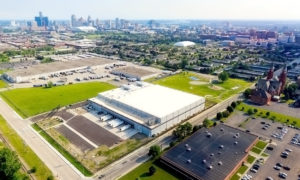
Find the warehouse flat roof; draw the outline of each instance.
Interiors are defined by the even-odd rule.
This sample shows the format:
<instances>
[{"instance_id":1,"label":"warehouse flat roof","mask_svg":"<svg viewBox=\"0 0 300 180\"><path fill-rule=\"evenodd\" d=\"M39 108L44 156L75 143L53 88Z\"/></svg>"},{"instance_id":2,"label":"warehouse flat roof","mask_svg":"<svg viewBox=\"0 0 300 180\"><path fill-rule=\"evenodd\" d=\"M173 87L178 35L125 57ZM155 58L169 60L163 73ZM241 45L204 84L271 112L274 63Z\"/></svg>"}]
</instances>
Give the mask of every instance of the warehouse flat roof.
<instances>
[{"instance_id":1,"label":"warehouse flat roof","mask_svg":"<svg viewBox=\"0 0 300 180\"><path fill-rule=\"evenodd\" d=\"M112 73L130 74L131 75L140 77L147 76L153 74L155 74L155 72L149 71L142 68L138 68L133 66L126 66L128 67L119 68L112 71Z\"/></svg>"},{"instance_id":2,"label":"warehouse flat roof","mask_svg":"<svg viewBox=\"0 0 300 180\"><path fill-rule=\"evenodd\" d=\"M102 65L115 62L115 61L107 59L96 57L98 58L88 58L77 60L63 61L65 62L60 61L51 63L47 63L43 64L33 65L26 68L13 70L6 73L7 75L12 77L25 76L30 76L48 73L72 69L83 67L92 66Z\"/></svg>"},{"instance_id":3,"label":"warehouse flat roof","mask_svg":"<svg viewBox=\"0 0 300 180\"><path fill-rule=\"evenodd\" d=\"M162 155L161 160L168 165L196 179L215 180L222 180L226 178L243 159L247 155L247 151L257 141L257 136L253 135L232 127L222 124L220 124L215 127L209 129L203 128L198 131L190 137L176 146L172 148L164 154ZM211 165L211 169L207 168ZM190 148L190 151L187 149Z\"/></svg>"},{"instance_id":4,"label":"warehouse flat roof","mask_svg":"<svg viewBox=\"0 0 300 180\"><path fill-rule=\"evenodd\" d=\"M205 102L205 98L191 94L169 88L165 87L144 82L137 82L143 85L142 86L132 85L127 85L120 88L115 89L101 93L99 93L99 96L102 96L110 100L113 100L129 106L154 116L160 118L164 117L186 107L188 107L194 103L201 103L201 104Z\"/></svg>"}]
</instances>

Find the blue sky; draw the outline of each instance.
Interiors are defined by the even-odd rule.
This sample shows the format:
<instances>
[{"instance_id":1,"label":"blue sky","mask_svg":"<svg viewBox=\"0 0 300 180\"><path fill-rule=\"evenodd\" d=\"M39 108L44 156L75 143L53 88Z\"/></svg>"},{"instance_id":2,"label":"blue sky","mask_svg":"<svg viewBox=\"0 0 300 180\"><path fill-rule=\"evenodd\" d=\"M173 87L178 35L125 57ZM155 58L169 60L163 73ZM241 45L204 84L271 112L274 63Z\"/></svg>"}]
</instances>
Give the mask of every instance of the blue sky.
<instances>
[{"instance_id":1,"label":"blue sky","mask_svg":"<svg viewBox=\"0 0 300 180\"><path fill-rule=\"evenodd\" d=\"M248 19L255 20L259 19L264 20L278 20L283 19L300 20L300 0L0 0L0 19L32 19L40 10L51 19L70 19L71 14L76 14L77 17L90 15L94 18L97 17L100 19L113 19L117 17L128 19L219 19L223 20L242 19Z\"/></svg>"}]
</instances>

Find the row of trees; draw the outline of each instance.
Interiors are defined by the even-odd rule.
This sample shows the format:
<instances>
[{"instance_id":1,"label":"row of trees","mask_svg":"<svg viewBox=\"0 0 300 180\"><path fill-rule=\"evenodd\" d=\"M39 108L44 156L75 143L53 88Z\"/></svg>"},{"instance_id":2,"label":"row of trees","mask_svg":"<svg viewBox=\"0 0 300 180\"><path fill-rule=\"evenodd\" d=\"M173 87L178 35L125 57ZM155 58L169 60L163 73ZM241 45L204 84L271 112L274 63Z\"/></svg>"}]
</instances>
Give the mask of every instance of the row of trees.
<instances>
[{"instance_id":1,"label":"row of trees","mask_svg":"<svg viewBox=\"0 0 300 180\"><path fill-rule=\"evenodd\" d=\"M226 110L222 112L218 112L216 118L218 120L222 120L220 119L225 118L229 117L229 116L234 110L237 106L239 103L240 105L240 101L236 101L238 102L232 102L231 105L227 106Z\"/></svg>"}]
</instances>

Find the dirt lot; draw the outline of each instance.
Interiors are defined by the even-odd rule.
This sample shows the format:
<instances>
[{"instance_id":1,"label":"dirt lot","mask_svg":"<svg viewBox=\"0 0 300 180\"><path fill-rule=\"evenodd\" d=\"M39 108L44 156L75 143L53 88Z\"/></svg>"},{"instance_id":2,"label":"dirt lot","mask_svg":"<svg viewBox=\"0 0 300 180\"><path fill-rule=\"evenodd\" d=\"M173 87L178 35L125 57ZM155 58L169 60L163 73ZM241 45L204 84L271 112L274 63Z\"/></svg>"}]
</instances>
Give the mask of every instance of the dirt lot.
<instances>
[{"instance_id":1,"label":"dirt lot","mask_svg":"<svg viewBox=\"0 0 300 180\"><path fill-rule=\"evenodd\" d=\"M282 127L282 124L275 122L274 124L272 121L260 118L252 119L251 117L248 122L244 124L245 129L250 130L250 132L259 136L266 139L272 139L272 145L275 149L272 151L266 150L270 155L268 159L265 163L259 170L256 174L252 173L247 173L253 176L255 180L263 180L267 178L267 177L271 177L275 180L280 179L278 175L280 172L284 172L288 174L287 179L296 179L300 173L300 148L290 144L290 141L295 134L300 132L299 130L288 128L288 133L284 136L282 140L271 137L273 133L278 131L278 127ZM283 168L279 171L273 168L276 163L280 163L291 168L291 171L284 170ZM293 150L286 159L280 157L280 155L285 149L289 149ZM232 117L225 123L233 124L236 119ZM270 127L266 130L262 129L264 125L261 123L270 124Z\"/></svg>"},{"instance_id":2,"label":"dirt lot","mask_svg":"<svg viewBox=\"0 0 300 180\"><path fill-rule=\"evenodd\" d=\"M59 132L64 136L73 144L79 148L84 152L85 152L94 148L94 147L87 142L78 135L68 128L66 126L62 125L57 128L56 128L58 132Z\"/></svg>"},{"instance_id":3,"label":"dirt lot","mask_svg":"<svg viewBox=\"0 0 300 180\"><path fill-rule=\"evenodd\" d=\"M99 146L104 145L108 145L106 146L110 147L119 142L120 142L120 138L94 123L82 116L76 116L67 122L67 124L84 136Z\"/></svg>"}]
</instances>

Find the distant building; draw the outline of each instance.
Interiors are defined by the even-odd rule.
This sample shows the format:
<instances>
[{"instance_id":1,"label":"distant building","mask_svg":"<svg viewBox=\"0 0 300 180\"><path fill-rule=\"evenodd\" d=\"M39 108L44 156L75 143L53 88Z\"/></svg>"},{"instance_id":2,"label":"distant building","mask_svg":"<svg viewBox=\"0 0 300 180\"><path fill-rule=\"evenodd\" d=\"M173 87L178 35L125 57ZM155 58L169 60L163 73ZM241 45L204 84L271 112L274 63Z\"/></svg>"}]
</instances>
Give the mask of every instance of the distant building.
<instances>
[{"instance_id":1,"label":"distant building","mask_svg":"<svg viewBox=\"0 0 300 180\"><path fill-rule=\"evenodd\" d=\"M184 141L173 147L161 156L160 160L163 164L182 175L182 179L197 180L229 180L233 175L242 165L247 159L248 153L258 140L257 136L248 133L232 127L222 124L216 126L209 129L203 128L196 132L190 137L185 139Z\"/></svg>"},{"instance_id":2,"label":"distant building","mask_svg":"<svg viewBox=\"0 0 300 180\"><path fill-rule=\"evenodd\" d=\"M190 41L180 41L182 42L178 42L173 45L179 47L183 47L194 46L195 44L195 43Z\"/></svg>"},{"instance_id":3,"label":"distant building","mask_svg":"<svg viewBox=\"0 0 300 180\"><path fill-rule=\"evenodd\" d=\"M39 12L39 16L36 16L35 18L35 22L36 22L38 27L48 27L49 23L48 17L44 17L42 13L43 12Z\"/></svg>"},{"instance_id":4,"label":"distant building","mask_svg":"<svg viewBox=\"0 0 300 180\"><path fill-rule=\"evenodd\" d=\"M73 26L72 31L77 32L95 32L97 29L91 26L82 26L78 27L74 27Z\"/></svg>"},{"instance_id":5,"label":"distant building","mask_svg":"<svg viewBox=\"0 0 300 180\"><path fill-rule=\"evenodd\" d=\"M251 101L254 103L262 105L269 104L272 98L280 96L285 86L287 77L287 70L286 65L283 69L281 73L278 77L276 76L274 76L274 66L272 66L267 75L267 78L265 79L260 79L257 83L256 87L252 92L251 97Z\"/></svg>"},{"instance_id":6,"label":"distant building","mask_svg":"<svg viewBox=\"0 0 300 180\"><path fill-rule=\"evenodd\" d=\"M226 40L222 41L222 46L230 46L228 47L233 46L235 45L235 42L230 40Z\"/></svg>"}]
</instances>

